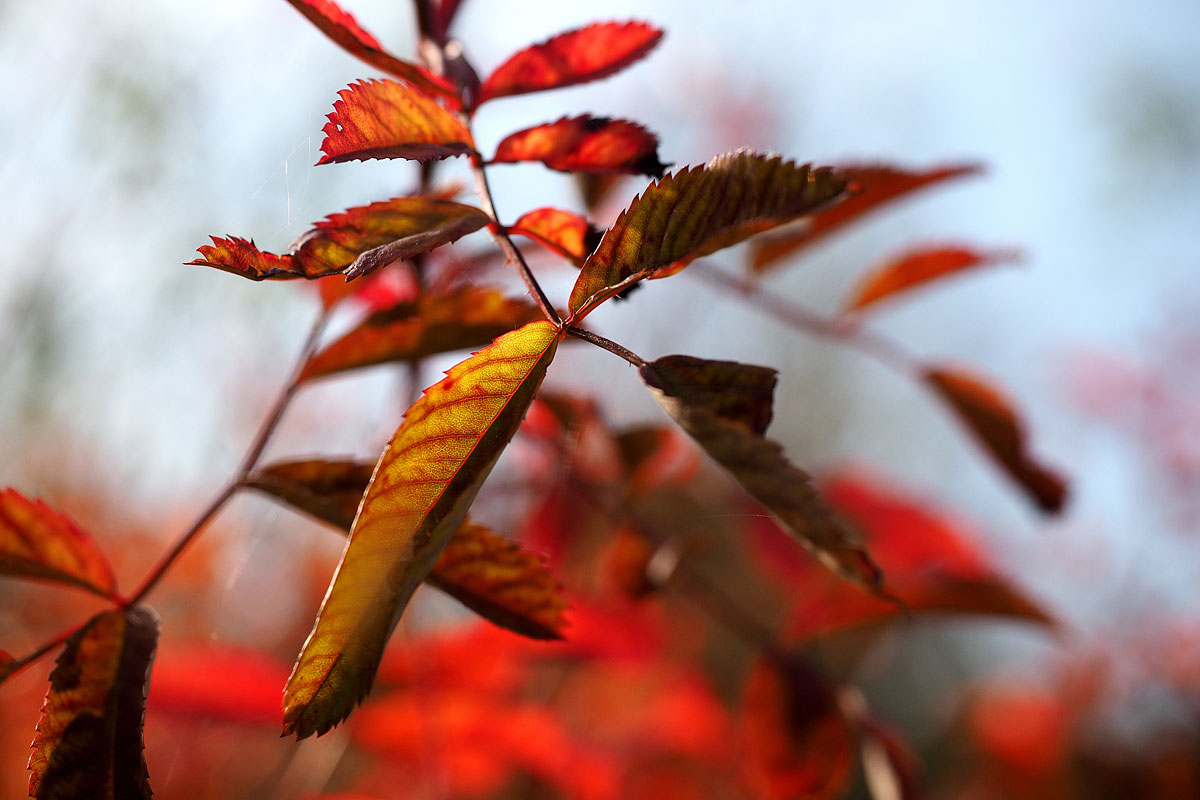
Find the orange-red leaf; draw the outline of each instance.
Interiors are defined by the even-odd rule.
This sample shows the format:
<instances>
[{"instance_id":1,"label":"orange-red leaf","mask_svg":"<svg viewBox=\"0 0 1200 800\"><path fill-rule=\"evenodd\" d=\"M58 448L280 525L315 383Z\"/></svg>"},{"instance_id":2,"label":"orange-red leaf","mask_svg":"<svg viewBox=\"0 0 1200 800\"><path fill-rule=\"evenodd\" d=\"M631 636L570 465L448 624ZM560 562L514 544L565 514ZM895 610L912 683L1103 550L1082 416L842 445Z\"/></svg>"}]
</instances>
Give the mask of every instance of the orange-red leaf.
<instances>
[{"instance_id":1,"label":"orange-red leaf","mask_svg":"<svg viewBox=\"0 0 1200 800\"><path fill-rule=\"evenodd\" d=\"M938 246L922 248L910 251L890 260L864 278L850 294L843 306L843 311L858 311L884 299L956 273L981 266L1014 259L1018 256L1012 251L981 251L965 247L950 247Z\"/></svg>"},{"instance_id":2,"label":"orange-red leaf","mask_svg":"<svg viewBox=\"0 0 1200 800\"><path fill-rule=\"evenodd\" d=\"M115 577L109 562L89 534L64 515L55 511L39 500L30 500L12 489L2 489L0 493L0 574L50 580L80 587L105 597L113 597L116 591Z\"/></svg>"},{"instance_id":3,"label":"orange-red leaf","mask_svg":"<svg viewBox=\"0 0 1200 800\"><path fill-rule=\"evenodd\" d=\"M499 97L564 87L604 78L620 70L649 53L662 38L663 32L658 28L639 22L610 22L593 24L557 35L546 41L518 52L494 71L483 83L479 103Z\"/></svg>"},{"instance_id":4,"label":"orange-red leaf","mask_svg":"<svg viewBox=\"0 0 1200 800\"><path fill-rule=\"evenodd\" d=\"M348 52L370 65L409 82L425 91L443 95L456 100L458 95L452 84L422 68L399 59L385 51L376 38L362 28L352 16L330 0L288 0L288 2L338 45Z\"/></svg>"},{"instance_id":5,"label":"orange-red leaf","mask_svg":"<svg viewBox=\"0 0 1200 800\"><path fill-rule=\"evenodd\" d=\"M869 554L831 512L812 485L810 476L786 459L779 444L762 436L770 418L775 376L773 370L734 362L708 361L682 356L669 356L643 366L639 373L659 404L701 447L828 567L872 590L878 591L883 576Z\"/></svg>"},{"instance_id":6,"label":"orange-red leaf","mask_svg":"<svg viewBox=\"0 0 1200 800\"><path fill-rule=\"evenodd\" d=\"M485 226L491 219L478 208L439 198L415 196L395 198L329 215L303 234L286 254L278 255L259 250L253 242L236 237L225 238L211 237L213 244L198 247L202 257L186 263L190 265L210 266L257 281L303 278L311 279L343 272L350 278L370 273L394 261L410 258L456 240Z\"/></svg>"},{"instance_id":7,"label":"orange-red leaf","mask_svg":"<svg viewBox=\"0 0 1200 800\"><path fill-rule=\"evenodd\" d=\"M518 428L550 363L562 334L555 324L538 320L499 338L491 345L451 369L443 380L428 389L414 404L381 457L355 519L343 557L284 694L285 731L301 737L324 732L345 718L369 691L385 645L413 592L434 566L444 547L458 528L484 479Z\"/></svg>"},{"instance_id":8,"label":"orange-red leaf","mask_svg":"<svg viewBox=\"0 0 1200 800\"><path fill-rule=\"evenodd\" d=\"M173 645L168 639L156 657L154 671L154 690L148 698L149 711L180 717L277 726L280 718L279 693L288 676L288 665L258 651L212 642Z\"/></svg>"},{"instance_id":9,"label":"orange-red leaf","mask_svg":"<svg viewBox=\"0 0 1200 800\"><path fill-rule=\"evenodd\" d=\"M562 587L549 571L540 556L522 549L514 542L470 521L465 521L450 539L427 579L428 583L446 592L493 623L534 639L560 639L565 625L564 612L567 606Z\"/></svg>"},{"instance_id":10,"label":"orange-red leaf","mask_svg":"<svg viewBox=\"0 0 1200 800\"><path fill-rule=\"evenodd\" d=\"M454 114L428 95L408 85L389 80L370 80L357 82L342 90L323 129L326 136L321 145L323 156L317 164L388 158L401 158L422 161L445 158L471 152L474 146L470 132Z\"/></svg>"},{"instance_id":11,"label":"orange-red leaf","mask_svg":"<svg viewBox=\"0 0 1200 800\"><path fill-rule=\"evenodd\" d=\"M119 611L101 612L68 639L52 673L29 762L29 795L40 800L75 800L79 798L120 800L152 797L143 752L142 732L147 688L159 631L159 617L147 607L141 606Z\"/></svg>"},{"instance_id":12,"label":"orange-red leaf","mask_svg":"<svg viewBox=\"0 0 1200 800\"><path fill-rule=\"evenodd\" d=\"M850 166L837 168L838 174L849 182L849 192L845 200L837 205L826 209L805 222L800 230L783 233L756 243L752 250L750 261L751 270L758 273L766 271L783 259L797 254L826 235L885 204L929 185L957 177L980 174L980 165L969 164L923 171L913 171L887 166Z\"/></svg>"},{"instance_id":13,"label":"orange-red leaf","mask_svg":"<svg viewBox=\"0 0 1200 800\"><path fill-rule=\"evenodd\" d=\"M365 366L390 362L419 360L435 354L484 346L502 334L542 317L536 306L524 299L507 298L497 290L476 288L468 286L449 294L424 294L414 303L402 303L390 309L372 314L356 327L314 355L305 366L301 376L304 380Z\"/></svg>"},{"instance_id":14,"label":"orange-red leaf","mask_svg":"<svg viewBox=\"0 0 1200 800\"><path fill-rule=\"evenodd\" d=\"M849 782L854 761L854 747L850 726L840 709L833 689L820 676L797 659L763 657L755 664L744 686L738 743L744 754L743 773L755 796L764 800L818 800L842 796Z\"/></svg>"},{"instance_id":15,"label":"orange-red leaf","mask_svg":"<svg viewBox=\"0 0 1200 800\"><path fill-rule=\"evenodd\" d=\"M801 166L773 157L743 151L715 158L706 166L684 169L650 185L619 217L584 265L569 298L573 321L582 318L600 303L645 278L663 277L677 272L693 260L739 242L755 234L812 213L840 197L846 183L829 169Z\"/></svg>"},{"instance_id":16,"label":"orange-red leaf","mask_svg":"<svg viewBox=\"0 0 1200 800\"><path fill-rule=\"evenodd\" d=\"M931 368L925 371L924 378L974 435L976 439L996 461L1025 491L1042 510L1049 513L1058 513L1064 506L1067 494L1066 485L1061 477L1032 459L1028 451L1023 425L1014 412L1010 402L995 389L978 378L958 370Z\"/></svg>"},{"instance_id":17,"label":"orange-red leaf","mask_svg":"<svg viewBox=\"0 0 1200 800\"><path fill-rule=\"evenodd\" d=\"M600 239L601 233L582 216L575 213L552 207L544 207L526 213L508 228L509 234L518 234L531 239L567 259L577 267L581 267L588 254L594 250Z\"/></svg>"},{"instance_id":18,"label":"orange-red leaf","mask_svg":"<svg viewBox=\"0 0 1200 800\"><path fill-rule=\"evenodd\" d=\"M0 651L0 683L2 683L12 674L16 660L13 656L5 651Z\"/></svg>"},{"instance_id":19,"label":"orange-red leaf","mask_svg":"<svg viewBox=\"0 0 1200 800\"><path fill-rule=\"evenodd\" d=\"M974 533L964 524L929 510L913 499L862 476L842 474L823 483L823 494L829 504L861 533L863 540L888 577L888 589L914 613L982 614L1052 625L1052 620L1044 610L996 572ZM822 574L817 565L793 548L790 541L769 520L752 520L750 530L766 571L775 574L786 587L804 586L789 610L788 636L801 640L896 617L900 610L893 604L866 595Z\"/></svg>"},{"instance_id":20,"label":"orange-red leaf","mask_svg":"<svg viewBox=\"0 0 1200 800\"><path fill-rule=\"evenodd\" d=\"M564 117L555 122L540 125L513 133L500 142L492 161L498 163L529 161L540 161L552 169L565 172L589 172L639 174L660 177L666 167L657 157L658 137L643 127L630 121L585 115L571 118Z\"/></svg>"}]
</instances>

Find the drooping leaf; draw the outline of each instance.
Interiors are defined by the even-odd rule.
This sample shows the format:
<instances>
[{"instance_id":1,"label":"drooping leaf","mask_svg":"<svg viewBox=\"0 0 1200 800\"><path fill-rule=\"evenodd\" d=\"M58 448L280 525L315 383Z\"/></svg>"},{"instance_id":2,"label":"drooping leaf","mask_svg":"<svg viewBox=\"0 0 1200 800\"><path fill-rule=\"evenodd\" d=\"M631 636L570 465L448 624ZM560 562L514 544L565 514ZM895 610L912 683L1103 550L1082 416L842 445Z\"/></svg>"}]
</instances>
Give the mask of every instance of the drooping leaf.
<instances>
[{"instance_id":1,"label":"drooping leaf","mask_svg":"<svg viewBox=\"0 0 1200 800\"><path fill-rule=\"evenodd\" d=\"M854 763L854 746L849 724L839 707L833 688L818 674L795 657L763 657L753 666L744 687L737 743L744 754L742 765L743 773L755 796L764 800L818 800L841 797L846 790Z\"/></svg>"},{"instance_id":2,"label":"drooping leaf","mask_svg":"<svg viewBox=\"0 0 1200 800\"><path fill-rule=\"evenodd\" d=\"M305 366L301 376L304 380L370 365L398 361L414 361L439 353L484 346L497 337L523 324L542 317L535 304L523 299L506 298L500 291L467 286L449 294L424 294L414 303L402 303L388 310L372 314L356 327L314 355Z\"/></svg>"},{"instance_id":3,"label":"drooping leaf","mask_svg":"<svg viewBox=\"0 0 1200 800\"><path fill-rule=\"evenodd\" d=\"M585 263L571 293L569 303L574 321L582 318L597 305L641 279L672 275L695 259L737 243L753 235L811 213L836 200L843 193L846 183L829 169L798 165L773 157L742 151L713 159L707 166L684 169L650 185L620 216Z\"/></svg>"},{"instance_id":4,"label":"drooping leaf","mask_svg":"<svg viewBox=\"0 0 1200 800\"><path fill-rule=\"evenodd\" d=\"M813 486L810 476L786 459L779 444L761 436L769 421L775 379L773 370L731 362L716 362L680 356L667 356L644 366L638 371L658 403L701 447L828 567L874 591L878 591L883 576L868 553L834 515Z\"/></svg>"},{"instance_id":5,"label":"drooping leaf","mask_svg":"<svg viewBox=\"0 0 1200 800\"><path fill-rule=\"evenodd\" d=\"M575 213L552 207L544 207L526 213L508 228L509 233L521 235L533 240L568 260L577 267L581 267L588 254L594 250L602 234L582 216Z\"/></svg>"},{"instance_id":6,"label":"drooping leaf","mask_svg":"<svg viewBox=\"0 0 1200 800\"><path fill-rule=\"evenodd\" d=\"M1011 251L981 251L965 247L951 247L938 246L917 249L890 260L864 278L850 293L843 305L843 311L859 311L882 300L963 271L998 262L1014 260L1017 255Z\"/></svg>"},{"instance_id":7,"label":"drooping leaf","mask_svg":"<svg viewBox=\"0 0 1200 800\"><path fill-rule=\"evenodd\" d=\"M665 168L657 156L658 137L640 125L624 120L583 115L536 126L509 135L500 142L492 161L496 163L539 161L552 169L565 172L586 172L638 174L660 177Z\"/></svg>"},{"instance_id":8,"label":"drooping leaf","mask_svg":"<svg viewBox=\"0 0 1200 800\"><path fill-rule=\"evenodd\" d=\"M105 597L114 597L116 592L115 576L109 562L91 536L66 516L55 511L39 500L30 500L9 487L0 491L0 574L49 580L82 588Z\"/></svg>"},{"instance_id":9,"label":"drooping leaf","mask_svg":"<svg viewBox=\"0 0 1200 800\"><path fill-rule=\"evenodd\" d=\"M510 540L464 518L424 581L448 594L493 623L534 639L560 638L564 623L565 598L561 587L540 556L523 549ZM366 462L311 460L273 464L256 471L246 480L246 485L274 496L348 533L375 466Z\"/></svg>"},{"instance_id":10,"label":"drooping leaf","mask_svg":"<svg viewBox=\"0 0 1200 800\"><path fill-rule=\"evenodd\" d=\"M514 542L468 520L455 531L426 580L493 623L534 639L560 639L565 625L564 612L567 606L562 587L546 567L541 557L521 548Z\"/></svg>"},{"instance_id":11,"label":"drooping leaf","mask_svg":"<svg viewBox=\"0 0 1200 800\"><path fill-rule=\"evenodd\" d=\"M84 797L111 800L152 797L143 751L142 729L149 678L159 631L159 618L149 607L139 606L127 610L101 612L69 638L50 677L50 687L42 711L29 762L29 795L40 800L73 800Z\"/></svg>"},{"instance_id":12,"label":"drooping leaf","mask_svg":"<svg viewBox=\"0 0 1200 800\"><path fill-rule=\"evenodd\" d=\"M329 215L301 236L286 254L278 255L259 250L253 242L236 237L225 238L211 237L213 244L198 247L201 257L187 264L214 267L257 281L303 278L311 279L343 272L350 278L368 274L394 261L413 257L454 241L487 225L491 220L481 209L439 198L416 196L395 198Z\"/></svg>"},{"instance_id":13,"label":"drooping leaf","mask_svg":"<svg viewBox=\"0 0 1200 800\"><path fill-rule=\"evenodd\" d=\"M386 52L376 38L360 27L353 17L330 0L288 0L288 2L338 45L348 52L370 65L404 80L425 91L457 100L457 93L451 83L421 67L401 60Z\"/></svg>"},{"instance_id":14,"label":"drooping leaf","mask_svg":"<svg viewBox=\"0 0 1200 800\"><path fill-rule=\"evenodd\" d=\"M552 322L537 321L505 335L449 371L445 379L426 390L413 406L381 457L358 512L343 557L284 694L284 731L301 737L324 732L343 719L370 689L386 641L419 583L424 580L464 517L479 488L521 422L561 338L561 332Z\"/></svg>"},{"instance_id":15,"label":"drooping leaf","mask_svg":"<svg viewBox=\"0 0 1200 800\"><path fill-rule=\"evenodd\" d=\"M822 482L822 493L828 503L861 534L862 540L887 576L889 589L912 614L967 614L993 616L1045 625L1054 624L1047 612L995 570L994 563L968 525L929 508L874 478L852 473L842 473ZM864 594L826 574L813 560L795 548L791 539L768 519L748 519L749 540L766 574L774 576L793 599L788 611L787 633L791 641L805 641L853 627L894 619L901 613L896 605ZM804 592L793 592L795 586L804 586Z\"/></svg>"},{"instance_id":16,"label":"drooping leaf","mask_svg":"<svg viewBox=\"0 0 1200 800\"><path fill-rule=\"evenodd\" d=\"M984 448L1044 512L1059 513L1065 504L1067 493L1066 485L1061 477L1035 461L1029 454L1023 425L1006 399L994 388L978 378L953 369L931 368L924 372L925 380L956 414Z\"/></svg>"},{"instance_id":17,"label":"drooping leaf","mask_svg":"<svg viewBox=\"0 0 1200 800\"><path fill-rule=\"evenodd\" d=\"M609 22L593 24L557 35L546 41L518 52L494 71L483 83L479 102L501 97L569 86L607 77L648 54L662 38L663 32L658 28L639 22Z\"/></svg>"},{"instance_id":18,"label":"drooping leaf","mask_svg":"<svg viewBox=\"0 0 1200 800\"><path fill-rule=\"evenodd\" d=\"M323 129L326 136L321 145L323 155L317 165L355 160L399 158L421 161L445 158L471 152L475 148L470 132L454 114L428 95L408 85L390 80L370 80L357 82L342 90Z\"/></svg>"},{"instance_id":19,"label":"drooping leaf","mask_svg":"<svg viewBox=\"0 0 1200 800\"><path fill-rule=\"evenodd\" d=\"M886 166L849 166L837 168L837 173L849 183L849 191L844 201L819 213L803 223L800 230L784 232L762 239L753 246L749 264L751 271L761 273L773 268L783 259L796 255L818 240L877 208L927 186L954 178L979 174L982 170L978 164L966 164L923 171L915 171Z\"/></svg>"}]
</instances>

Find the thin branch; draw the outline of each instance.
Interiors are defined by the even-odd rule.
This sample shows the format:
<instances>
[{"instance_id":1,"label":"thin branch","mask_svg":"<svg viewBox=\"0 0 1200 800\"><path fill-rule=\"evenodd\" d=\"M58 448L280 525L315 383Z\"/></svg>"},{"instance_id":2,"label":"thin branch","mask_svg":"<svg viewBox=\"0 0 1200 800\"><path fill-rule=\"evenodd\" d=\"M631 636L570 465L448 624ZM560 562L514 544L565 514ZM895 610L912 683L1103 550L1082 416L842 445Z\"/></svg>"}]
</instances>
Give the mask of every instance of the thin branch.
<instances>
[{"instance_id":1,"label":"thin branch","mask_svg":"<svg viewBox=\"0 0 1200 800\"><path fill-rule=\"evenodd\" d=\"M85 623L81 623L61 633L53 639L41 645L29 654L5 664L0 670L0 683L4 682L28 666L40 659L55 648L61 645L82 628Z\"/></svg>"},{"instance_id":2,"label":"thin branch","mask_svg":"<svg viewBox=\"0 0 1200 800\"><path fill-rule=\"evenodd\" d=\"M581 339L617 355L632 365L639 368L645 366L647 362L636 354L615 342L588 330L573 326L566 326L565 330L568 335Z\"/></svg>"},{"instance_id":3,"label":"thin branch","mask_svg":"<svg viewBox=\"0 0 1200 800\"><path fill-rule=\"evenodd\" d=\"M762 290L757 284L728 274L703 263L694 263L688 270L712 285L731 290L758 303L768 314L798 330L811 335L835 341L854 348L874 358L881 363L910 377L919 372L915 359L897 344L889 339L861 328L852 321L827 318L790 303Z\"/></svg>"}]
</instances>

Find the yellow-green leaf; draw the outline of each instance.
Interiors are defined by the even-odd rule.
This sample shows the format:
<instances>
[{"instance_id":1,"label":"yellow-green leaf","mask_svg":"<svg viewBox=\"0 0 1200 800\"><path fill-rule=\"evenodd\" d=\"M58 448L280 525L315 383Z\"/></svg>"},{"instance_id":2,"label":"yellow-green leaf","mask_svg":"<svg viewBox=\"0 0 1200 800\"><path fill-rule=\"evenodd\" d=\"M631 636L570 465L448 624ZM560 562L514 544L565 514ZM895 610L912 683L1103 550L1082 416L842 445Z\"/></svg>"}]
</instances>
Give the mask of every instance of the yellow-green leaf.
<instances>
[{"instance_id":1,"label":"yellow-green leaf","mask_svg":"<svg viewBox=\"0 0 1200 800\"><path fill-rule=\"evenodd\" d=\"M542 316L535 305L524 299L507 298L499 291L468 286L448 294L424 294L415 302L407 302L371 315L356 327L312 357L303 369L302 380L381 363L422 359L435 354L484 346L502 334Z\"/></svg>"},{"instance_id":2,"label":"yellow-green leaf","mask_svg":"<svg viewBox=\"0 0 1200 800\"><path fill-rule=\"evenodd\" d=\"M105 597L113 597L116 591L115 578L110 564L91 536L66 516L55 511L39 500L31 500L12 489L2 489L0 493L0 574L50 580L83 588Z\"/></svg>"},{"instance_id":3,"label":"yellow-green leaf","mask_svg":"<svg viewBox=\"0 0 1200 800\"><path fill-rule=\"evenodd\" d=\"M563 332L552 323L537 320L499 338L493 344L452 368L443 380L426 390L412 407L380 459L353 524L345 552L287 686L284 698L284 732L302 737L326 731L345 718L370 689L387 640L417 586L426 577L464 517L479 488L519 426L552 359Z\"/></svg>"},{"instance_id":4,"label":"yellow-green leaf","mask_svg":"<svg viewBox=\"0 0 1200 800\"><path fill-rule=\"evenodd\" d=\"M159 631L159 618L150 608L141 606L119 611L101 612L68 639L51 677L29 762L29 795L40 800L74 800L81 798L100 800L133 800L152 797L143 752L142 730L147 689Z\"/></svg>"},{"instance_id":5,"label":"yellow-green leaf","mask_svg":"<svg viewBox=\"0 0 1200 800\"><path fill-rule=\"evenodd\" d=\"M639 373L661 407L719 464L828 567L874 591L878 591L883 577L873 559L821 498L808 474L789 462L779 444L762 436L770 417L774 378L773 370L734 362L708 361L682 356L669 356L642 366Z\"/></svg>"},{"instance_id":6,"label":"yellow-green leaf","mask_svg":"<svg viewBox=\"0 0 1200 800\"><path fill-rule=\"evenodd\" d=\"M693 260L735 244L751 236L816 211L842 196L846 183L826 167L820 169L746 151L717 157L707 165L683 170L650 185L621 215L586 261L569 298L572 320L579 320L600 303L642 279L673 275Z\"/></svg>"},{"instance_id":7,"label":"yellow-green leaf","mask_svg":"<svg viewBox=\"0 0 1200 800\"><path fill-rule=\"evenodd\" d=\"M493 623L534 639L561 639L566 603L561 586L538 555L522 549L514 542L464 518L426 579L426 583L448 594ZM254 473L246 480L246 485L272 495L348 533L361 498L373 472L374 464L345 460L308 460L273 464Z\"/></svg>"}]
</instances>

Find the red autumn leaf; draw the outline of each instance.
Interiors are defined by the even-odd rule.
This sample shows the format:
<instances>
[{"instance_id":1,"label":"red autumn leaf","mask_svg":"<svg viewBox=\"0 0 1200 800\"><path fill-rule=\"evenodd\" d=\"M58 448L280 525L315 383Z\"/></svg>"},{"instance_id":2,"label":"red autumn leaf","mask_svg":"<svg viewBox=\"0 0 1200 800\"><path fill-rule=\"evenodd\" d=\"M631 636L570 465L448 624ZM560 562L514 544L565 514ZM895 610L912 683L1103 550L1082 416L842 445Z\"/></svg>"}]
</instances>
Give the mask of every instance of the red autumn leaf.
<instances>
[{"instance_id":1,"label":"red autumn leaf","mask_svg":"<svg viewBox=\"0 0 1200 800\"><path fill-rule=\"evenodd\" d=\"M91 536L66 516L55 511L39 500L30 500L12 489L2 489L0 493L0 574L49 580L79 587L106 597L115 597L116 585L112 567Z\"/></svg>"},{"instance_id":2,"label":"red autumn leaf","mask_svg":"<svg viewBox=\"0 0 1200 800\"><path fill-rule=\"evenodd\" d=\"M833 171L745 151L719 156L706 165L685 169L653 183L623 211L584 265L570 295L571 322L581 319L599 304L644 279L673 275L695 259L731 246L754 235L813 213L842 197L846 182Z\"/></svg>"},{"instance_id":3,"label":"red autumn leaf","mask_svg":"<svg viewBox=\"0 0 1200 800\"><path fill-rule=\"evenodd\" d=\"M954 369L928 368L922 376L972 433L977 441L1018 484L1044 512L1059 513L1065 504L1067 490L1063 479L1052 471L1033 460L1028 451L1023 425L1013 410L1010 402L994 388L978 378Z\"/></svg>"},{"instance_id":4,"label":"red autumn leaf","mask_svg":"<svg viewBox=\"0 0 1200 800\"><path fill-rule=\"evenodd\" d=\"M483 83L479 103L499 97L564 87L604 78L620 70L649 53L662 38L663 32L658 28L639 22L610 22L593 24L557 35L546 41L518 52L494 71Z\"/></svg>"},{"instance_id":5,"label":"red autumn leaf","mask_svg":"<svg viewBox=\"0 0 1200 800\"><path fill-rule=\"evenodd\" d=\"M799 660L763 657L754 665L744 687L739 729L738 744L744 753L743 774L755 796L764 800L813 800L840 797L848 785L854 760L854 748L849 724L840 710L833 688L821 677Z\"/></svg>"},{"instance_id":6,"label":"red autumn leaf","mask_svg":"<svg viewBox=\"0 0 1200 800\"><path fill-rule=\"evenodd\" d=\"M843 305L843 312L859 311L879 301L939 279L973 268L998 262L1016 260L1017 254L1012 251L996 251L986 252L964 247L946 247L939 246L916 249L890 260L867 276L850 293Z\"/></svg>"},{"instance_id":7,"label":"red autumn leaf","mask_svg":"<svg viewBox=\"0 0 1200 800\"><path fill-rule=\"evenodd\" d=\"M823 483L823 495L828 503L860 532L864 542L887 575L889 591L905 603L912 613L963 613L999 616L1045 624L1053 624L1045 611L996 573L975 535L963 524L926 509L919 503L860 475L842 474ZM778 577L784 587L804 586L804 592L796 594L789 612L788 636L800 641L847 628L894 618L901 613L897 606L864 594L840 581L834 580L792 545L791 540L767 519L751 520L750 531L765 571Z\"/></svg>"},{"instance_id":8,"label":"red autumn leaf","mask_svg":"<svg viewBox=\"0 0 1200 800\"><path fill-rule=\"evenodd\" d=\"M431 97L408 85L388 80L357 81L342 91L323 129L326 136L321 145L323 155L317 165L355 160L399 158L421 161L440 159L471 152L475 147L470 132L455 115Z\"/></svg>"},{"instance_id":9,"label":"red autumn leaf","mask_svg":"<svg viewBox=\"0 0 1200 800\"><path fill-rule=\"evenodd\" d=\"M571 118L564 117L555 122L540 125L511 134L500 141L492 163L539 161L552 169L565 172L588 172L638 174L660 177L666 167L657 157L658 137L640 125L624 120L585 115Z\"/></svg>"},{"instance_id":10,"label":"red autumn leaf","mask_svg":"<svg viewBox=\"0 0 1200 800\"><path fill-rule=\"evenodd\" d=\"M13 671L16 660L12 655L4 651L0 650L0 683L3 683Z\"/></svg>"},{"instance_id":11,"label":"red autumn leaf","mask_svg":"<svg viewBox=\"0 0 1200 800\"><path fill-rule=\"evenodd\" d=\"M286 254L278 255L259 250L253 242L236 237L225 238L211 237L213 244L198 247L201 257L187 264L213 267L257 281L303 278L311 279L341 273L351 278L370 273L394 261L410 258L456 240L485 226L491 219L479 209L441 198L414 196L395 198L329 215L303 234Z\"/></svg>"},{"instance_id":12,"label":"red autumn leaf","mask_svg":"<svg viewBox=\"0 0 1200 800\"><path fill-rule=\"evenodd\" d=\"M498 336L542 317L536 306L524 299L508 298L497 290L467 286L449 294L424 294L414 303L402 303L390 309L372 314L357 326L310 358L301 375L301 381L366 366L398 361L416 361L435 354L485 346Z\"/></svg>"},{"instance_id":13,"label":"red autumn leaf","mask_svg":"<svg viewBox=\"0 0 1200 800\"><path fill-rule=\"evenodd\" d=\"M287 679L290 666L257 651L209 642L180 645L164 645L155 660L153 692L149 695L148 710L153 713L169 714L176 717L278 726L280 719L279 694Z\"/></svg>"},{"instance_id":14,"label":"red autumn leaf","mask_svg":"<svg viewBox=\"0 0 1200 800\"><path fill-rule=\"evenodd\" d=\"M457 100L457 93L451 83L421 67L405 62L386 52L376 38L360 27L353 17L330 0L287 0L294 7L332 40L346 51L370 65L404 80L425 91L445 96L449 99Z\"/></svg>"},{"instance_id":15,"label":"red autumn leaf","mask_svg":"<svg viewBox=\"0 0 1200 800\"><path fill-rule=\"evenodd\" d=\"M969 164L923 171L913 171L887 166L850 166L837 168L838 175L849 182L848 195L841 203L825 209L804 222L798 231L780 232L777 236L765 238L754 245L751 252L750 269L757 273L765 272L783 259L797 254L826 235L885 204L932 184L958 177L981 173L980 165Z\"/></svg>"},{"instance_id":16,"label":"red autumn leaf","mask_svg":"<svg viewBox=\"0 0 1200 800\"><path fill-rule=\"evenodd\" d=\"M29 795L40 800L75 800L79 798L151 798L151 794L144 757L142 735L147 687L159 632L159 619L153 611L140 605L129 610L101 612L68 639L50 678L50 687L43 706L29 762Z\"/></svg>"},{"instance_id":17,"label":"red autumn leaf","mask_svg":"<svg viewBox=\"0 0 1200 800\"><path fill-rule=\"evenodd\" d=\"M526 213L507 229L509 233L525 236L568 260L577 267L581 266L589 253L594 250L602 234L582 216L575 213L552 207L544 207Z\"/></svg>"},{"instance_id":18,"label":"red autumn leaf","mask_svg":"<svg viewBox=\"0 0 1200 800\"><path fill-rule=\"evenodd\" d=\"M525 550L512 541L468 520L461 525L448 542L426 582L446 592L493 623L534 639L560 639L565 626L564 613L567 606L562 587L546 567L541 557Z\"/></svg>"}]
</instances>

